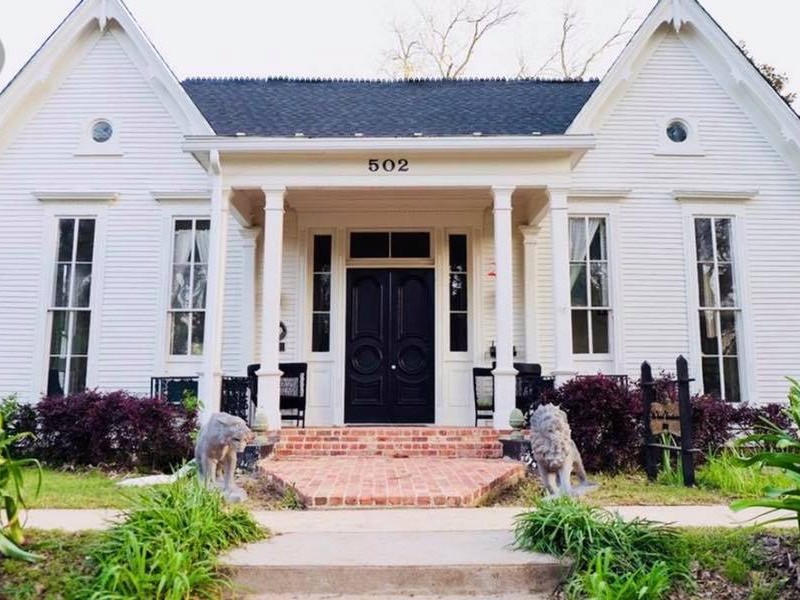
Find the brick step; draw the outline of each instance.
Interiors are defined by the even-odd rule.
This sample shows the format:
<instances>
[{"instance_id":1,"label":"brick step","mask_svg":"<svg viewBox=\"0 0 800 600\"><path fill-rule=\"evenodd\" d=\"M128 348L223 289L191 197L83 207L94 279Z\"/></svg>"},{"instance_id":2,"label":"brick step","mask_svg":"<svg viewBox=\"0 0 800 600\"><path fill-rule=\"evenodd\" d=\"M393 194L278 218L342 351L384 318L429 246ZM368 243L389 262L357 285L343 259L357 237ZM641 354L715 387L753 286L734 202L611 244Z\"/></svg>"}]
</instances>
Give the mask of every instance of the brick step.
<instances>
[{"instance_id":1,"label":"brick step","mask_svg":"<svg viewBox=\"0 0 800 600\"><path fill-rule=\"evenodd\" d=\"M275 449L276 458L335 456L361 456L471 458L500 458L502 453L498 439L502 432L487 428L388 428L382 427L346 428L333 428L283 429L280 434L280 440Z\"/></svg>"}]
</instances>

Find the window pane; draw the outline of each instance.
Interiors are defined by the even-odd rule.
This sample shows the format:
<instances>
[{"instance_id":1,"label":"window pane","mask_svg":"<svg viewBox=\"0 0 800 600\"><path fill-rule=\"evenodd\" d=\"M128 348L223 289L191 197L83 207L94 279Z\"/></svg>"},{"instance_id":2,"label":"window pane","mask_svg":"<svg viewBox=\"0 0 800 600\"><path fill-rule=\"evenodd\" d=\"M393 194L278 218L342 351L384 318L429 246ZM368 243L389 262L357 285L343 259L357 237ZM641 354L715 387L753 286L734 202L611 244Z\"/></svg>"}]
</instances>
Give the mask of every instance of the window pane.
<instances>
[{"instance_id":1,"label":"window pane","mask_svg":"<svg viewBox=\"0 0 800 600\"><path fill-rule=\"evenodd\" d=\"M314 253L313 272L331 272L332 243L332 236L328 235L316 235L314 238Z\"/></svg>"},{"instance_id":2,"label":"window pane","mask_svg":"<svg viewBox=\"0 0 800 600\"><path fill-rule=\"evenodd\" d=\"M350 256L353 258L389 258L389 232L353 232L350 237Z\"/></svg>"},{"instance_id":3,"label":"window pane","mask_svg":"<svg viewBox=\"0 0 800 600\"><path fill-rule=\"evenodd\" d=\"M56 277L55 284L53 305L57 307L65 307L69 306L69 298L71 282L71 265L60 263L56 265Z\"/></svg>"},{"instance_id":4,"label":"window pane","mask_svg":"<svg viewBox=\"0 0 800 600\"><path fill-rule=\"evenodd\" d=\"M188 263L191 259L193 233L191 220L176 220L175 225L173 260L174 264Z\"/></svg>"},{"instance_id":5,"label":"window pane","mask_svg":"<svg viewBox=\"0 0 800 600\"><path fill-rule=\"evenodd\" d=\"M585 354L589 353L588 318L588 311L580 310L572 310L572 349L574 354Z\"/></svg>"},{"instance_id":6,"label":"window pane","mask_svg":"<svg viewBox=\"0 0 800 600\"><path fill-rule=\"evenodd\" d=\"M59 219L58 250L57 260L60 262L68 262L72 261L73 255L74 229L75 219Z\"/></svg>"},{"instance_id":7,"label":"window pane","mask_svg":"<svg viewBox=\"0 0 800 600\"><path fill-rule=\"evenodd\" d=\"M719 306L718 302L717 283L713 264L699 264L697 267L699 287L699 299L700 307L715 307Z\"/></svg>"},{"instance_id":8,"label":"window pane","mask_svg":"<svg viewBox=\"0 0 800 600\"><path fill-rule=\"evenodd\" d=\"M72 355L88 355L90 323L90 311L75 311L73 319Z\"/></svg>"},{"instance_id":9,"label":"window pane","mask_svg":"<svg viewBox=\"0 0 800 600\"><path fill-rule=\"evenodd\" d=\"M722 339L722 353L729 356L738 354L737 333L736 329L737 321L737 314L733 311L719 311Z\"/></svg>"},{"instance_id":10,"label":"window pane","mask_svg":"<svg viewBox=\"0 0 800 600\"><path fill-rule=\"evenodd\" d=\"M713 262L714 258L713 251L713 244L711 224L711 219L705 218L695 219L695 226L696 248L697 258L699 262Z\"/></svg>"},{"instance_id":11,"label":"window pane","mask_svg":"<svg viewBox=\"0 0 800 600\"><path fill-rule=\"evenodd\" d=\"M208 267L204 265L194 265L194 274L192 298L192 308L205 308L206 302L207 276Z\"/></svg>"},{"instance_id":12,"label":"window pane","mask_svg":"<svg viewBox=\"0 0 800 600\"><path fill-rule=\"evenodd\" d=\"M68 394L77 394L85 391L86 387L87 358L83 357L73 357L70 361L70 373Z\"/></svg>"},{"instance_id":13,"label":"window pane","mask_svg":"<svg viewBox=\"0 0 800 600\"><path fill-rule=\"evenodd\" d=\"M586 224L584 218L570 218L569 221L570 260L574 262L584 261L586 258Z\"/></svg>"},{"instance_id":14,"label":"window pane","mask_svg":"<svg viewBox=\"0 0 800 600\"><path fill-rule=\"evenodd\" d=\"M192 347L191 351L192 355L199 355L203 354L204 334L205 313L200 311L191 313L192 339Z\"/></svg>"},{"instance_id":15,"label":"window pane","mask_svg":"<svg viewBox=\"0 0 800 600\"><path fill-rule=\"evenodd\" d=\"M718 264L719 274L719 289L721 306L731 307L736 306L737 302L734 285L733 274L733 268L732 264Z\"/></svg>"},{"instance_id":16,"label":"window pane","mask_svg":"<svg viewBox=\"0 0 800 600\"><path fill-rule=\"evenodd\" d=\"M609 352L609 311L591 311L592 340L593 344L592 352L596 354L605 354Z\"/></svg>"},{"instance_id":17,"label":"window pane","mask_svg":"<svg viewBox=\"0 0 800 600\"><path fill-rule=\"evenodd\" d=\"M312 320L312 352L329 352L330 327L330 315L327 313L314 313Z\"/></svg>"},{"instance_id":18,"label":"window pane","mask_svg":"<svg viewBox=\"0 0 800 600\"><path fill-rule=\"evenodd\" d=\"M65 380L67 358L52 357L49 362L47 385L47 396L63 396Z\"/></svg>"},{"instance_id":19,"label":"window pane","mask_svg":"<svg viewBox=\"0 0 800 600\"><path fill-rule=\"evenodd\" d=\"M571 289L571 302L572 306L578 306L583 307L587 306L586 273L586 266L583 264L572 264L570 267Z\"/></svg>"},{"instance_id":20,"label":"window pane","mask_svg":"<svg viewBox=\"0 0 800 600\"><path fill-rule=\"evenodd\" d=\"M449 236L449 249L450 271L453 272L467 272L467 235L458 234Z\"/></svg>"},{"instance_id":21,"label":"window pane","mask_svg":"<svg viewBox=\"0 0 800 600\"><path fill-rule=\"evenodd\" d=\"M313 276L313 311L330 311L331 287L331 277L330 273L325 273L323 274L317 274Z\"/></svg>"},{"instance_id":22,"label":"window pane","mask_svg":"<svg viewBox=\"0 0 800 600\"><path fill-rule=\"evenodd\" d=\"M391 235L391 257L396 258L429 258L431 254L430 249L430 234L426 232L393 232Z\"/></svg>"},{"instance_id":23,"label":"window pane","mask_svg":"<svg viewBox=\"0 0 800 600\"><path fill-rule=\"evenodd\" d=\"M726 218L717 218L715 221L715 227L717 250L717 257L719 261L732 262L731 247L731 220Z\"/></svg>"},{"instance_id":24,"label":"window pane","mask_svg":"<svg viewBox=\"0 0 800 600\"><path fill-rule=\"evenodd\" d=\"M188 309L190 306L190 283L191 265L183 265L173 267L172 289L171 296L171 307L179 309Z\"/></svg>"},{"instance_id":25,"label":"window pane","mask_svg":"<svg viewBox=\"0 0 800 600\"><path fill-rule=\"evenodd\" d=\"M718 357L704 357L702 360L703 381L704 387L704 393L711 394L721 398L719 363Z\"/></svg>"},{"instance_id":26,"label":"window pane","mask_svg":"<svg viewBox=\"0 0 800 600\"><path fill-rule=\"evenodd\" d=\"M608 276L606 263L590 263L591 285L591 306L606 307L609 305L608 290Z\"/></svg>"},{"instance_id":27,"label":"window pane","mask_svg":"<svg viewBox=\"0 0 800 600\"><path fill-rule=\"evenodd\" d=\"M67 352L68 336L68 328L69 312L65 311L55 311L52 315L52 327L51 334L50 355L66 356Z\"/></svg>"},{"instance_id":28,"label":"window pane","mask_svg":"<svg viewBox=\"0 0 800 600\"><path fill-rule=\"evenodd\" d=\"M467 274L455 273L450 275L450 311L468 311L467 281Z\"/></svg>"},{"instance_id":29,"label":"window pane","mask_svg":"<svg viewBox=\"0 0 800 600\"><path fill-rule=\"evenodd\" d=\"M190 316L189 313L181 312L183 313L172 313L171 320L172 320L171 331L170 353L173 355L188 355L188 343Z\"/></svg>"},{"instance_id":30,"label":"window pane","mask_svg":"<svg viewBox=\"0 0 800 600\"><path fill-rule=\"evenodd\" d=\"M719 355L719 345L717 337L717 330L716 321L717 313L714 311L700 311L700 338L702 355Z\"/></svg>"},{"instance_id":31,"label":"window pane","mask_svg":"<svg viewBox=\"0 0 800 600\"><path fill-rule=\"evenodd\" d=\"M734 357L728 357L723 359L723 365L725 377L725 399L730 402L739 402L741 399L741 394L739 376L738 359Z\"/></svg>"},{"instance_id":32,"label":"window pane","mask_svg":"<svg viewBox=\"0 0 800 600\"><path fill-rule=\"evenodd\" d=\"M450 351L455 352L464 352L468 351L468 325L466 313L450 313Z\"/></svg>"},{"instance_id":33,"label":"window pane","mask_svg":"<svg viewBox=\"0 0 800 600\"><path fill-rule=\"evenodd\" d=\"M198 263L207 264L209 257L210 231L210 220L198 220L196 223L195 240L194 261Z\"/></svg>"},{"instance_id":34,"label":"window pane","mask_svg":"<svg viewBox=\"0 0 800 600\"><path fill-rule=\"evenodd\" d=\"M79 222L78 232L77 253L77 261L82 262L92 262L93 256L93 248L95 229L95 219L81 219Z\"/></svg>"},{"instance_id":35,"label":"window pane","mask_svg":"<svg viewBox=\"0 0 800 600\"><path fill-rule=\"evenodd\" d=\"M595 260L607 260L606 222L604 218L589 218L588 222L590 241L590 259Z\"/></svg>"},{"instance_id":36,"label":"window pane","mask_svg":"<svg viewBox=\"0 0 800 600\"><path fill-rule=\"evenodd\" d=\"M84 308L89 307L90 302L92 267L92 263L79 263L75 265L75 281L73 295L72 306Z\"/></svg>"}]
</instances>

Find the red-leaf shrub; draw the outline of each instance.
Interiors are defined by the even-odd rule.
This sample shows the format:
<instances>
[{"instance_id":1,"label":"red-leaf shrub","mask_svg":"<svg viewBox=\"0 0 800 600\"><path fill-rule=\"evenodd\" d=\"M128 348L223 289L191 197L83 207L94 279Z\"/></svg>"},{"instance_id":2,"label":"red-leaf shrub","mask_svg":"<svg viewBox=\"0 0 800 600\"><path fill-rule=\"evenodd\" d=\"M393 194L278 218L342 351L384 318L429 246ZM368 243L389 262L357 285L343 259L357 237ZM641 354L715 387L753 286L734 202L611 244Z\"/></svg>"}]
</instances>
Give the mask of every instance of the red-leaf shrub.
<instances>
[{"instance_id":1,"label":"red-leaf shrub","mask_svg":"<svg viewBox=\"0 0 800 600\"><path fill-rule=\"evenodd\" d=\"M586 469L590 471L607 471L612 472L639 467L643 443L642 406L638 397L612 379L599 375L595 377L574 379L565 383L550 396L550 401L560 406L567 414L574 440L580 452Z\"/></svg>"},{"instance_id":2,"label":"red-leaf shrub","mask_svg":"<svg viewBox=\"0 0 800 600\"><path fill-rule=\"evenodd\" d=\"M37 404L36 451L40 459L51 465L100 466L122 470L167 471L191 457L193 446L191 435L196 426L196 414L182 407L170 404L159 398L142 398L120 391L107 393L88 391L83 393L65 397L56 396L44 398Z\"/></svg>"}]
</instances>

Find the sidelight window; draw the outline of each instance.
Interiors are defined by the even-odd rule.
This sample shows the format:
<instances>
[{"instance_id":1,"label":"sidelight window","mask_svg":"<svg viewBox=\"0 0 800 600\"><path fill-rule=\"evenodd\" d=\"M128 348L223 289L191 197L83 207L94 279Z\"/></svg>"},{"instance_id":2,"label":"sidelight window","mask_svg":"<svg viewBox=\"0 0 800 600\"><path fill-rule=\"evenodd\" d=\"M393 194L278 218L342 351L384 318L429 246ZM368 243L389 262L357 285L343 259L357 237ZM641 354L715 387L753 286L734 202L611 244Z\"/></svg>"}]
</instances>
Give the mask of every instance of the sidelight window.
<instances>
[{"instance_id":1,"label":"sidelight window","mask_svg":"<svg viewBox=\"0 0 800 600\"><path fill-rule=\"evenodd\" d=\"M313 253L313 290L312 323L312 352L328 352L330 347L331 295L332 247L332 235L315 235Z\"/></svg>"},{"instance_id":2,"label":"sidelight window","mask_svg":"<svg viewBox=\"0 0 800 600\"><path fill-rule=\"evenodd\" d=\"M451 234L449 238L449 310L450 352L468 352L468 267L467 236L463 234Z\"/></svg>"},{"instance_id":3,"label":"sidelight window","mask_svg":"<svg viewBox=\"0 0 800 600\"><path fill-rule=\"evenodd\" d=\"M90 306L95 230L95 218L63 218L58 220L58 232L55 277L50 311L51 325L47 389L47 395L59 395L80 393L86 386L91 311Z\"/></svg>"},{"instance_id":4,"label":"sidelight window","mask_svg":"<svg viewBox=\"0 0 800 600\"><path fill-rule=\"evenodd\" d=\"M199 356L203 354L206 313L206 292L208 268L210 233L210 220L204 219L175 219L173 233L173 248L171 266L171 288L169 313L170 331L170 354L174 356Z\"/></svg>"},{"instance_id":5,"label":"sidelight window","mask_svg":"<svg viewBox=\"0 0 800 600\"><path fill-rule=\"evenodd\" d=\"M739 356L740 340L740 314L739 299L734 273L734 260L732 246L732 219L728 217L703 217L694 219L696 255L696 270L698 279L700 344L704 392L734 402L741 401Z\"/></svg>"},{"instance_id":6,"label":"sidelight window","mask_svg":"<svg viewBox=\"0 0 800 600\"><path fill-rule=\"evenodd\" d=\"M574 354L609 354L610 342L609 265L607 235L607 225L605 217L590 217L573 217L569 219L570 267L571 300L572 312L572 346Z\"/></svg>"}]
</instances>

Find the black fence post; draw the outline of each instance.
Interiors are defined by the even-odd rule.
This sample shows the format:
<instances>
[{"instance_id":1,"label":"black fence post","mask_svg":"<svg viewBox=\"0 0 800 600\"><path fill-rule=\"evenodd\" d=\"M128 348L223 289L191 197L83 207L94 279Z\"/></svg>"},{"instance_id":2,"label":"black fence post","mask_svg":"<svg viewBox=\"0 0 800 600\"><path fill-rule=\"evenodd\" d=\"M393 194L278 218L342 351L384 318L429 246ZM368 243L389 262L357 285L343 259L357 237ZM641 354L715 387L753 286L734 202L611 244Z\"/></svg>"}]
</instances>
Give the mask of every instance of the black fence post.
<instances>
[{"instance_id":1,"label":"black fence post","mask_svg":"<svg viewBox=\"0 0 800 600\"><path fill-rule=\"evenodd\" d=\"M695 482L694 459L693 451L692 410L690 399L690 380L687 360L683 356L679 356L676 362L678 389L678 396L680 415L681 437L680 435L682 465L684 485L688 487L694 486Z\"/></svg>"},{"instance_id":2,"label":"black fence post","mask_svg":"<svg viewBox=\"0 0 800 600\"><path fill-rule=\"evenodd\" d=\"M641 366L641 382L643 397L643 406L644 444L644 454L645 470L649 480L655 481L657 477L657 463L654 455L652 426L651 419L651 406L655 399L655 387L651 368L648 362L644 361Z\"/></svg>"}]
</instances>

